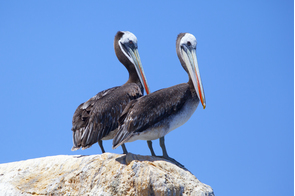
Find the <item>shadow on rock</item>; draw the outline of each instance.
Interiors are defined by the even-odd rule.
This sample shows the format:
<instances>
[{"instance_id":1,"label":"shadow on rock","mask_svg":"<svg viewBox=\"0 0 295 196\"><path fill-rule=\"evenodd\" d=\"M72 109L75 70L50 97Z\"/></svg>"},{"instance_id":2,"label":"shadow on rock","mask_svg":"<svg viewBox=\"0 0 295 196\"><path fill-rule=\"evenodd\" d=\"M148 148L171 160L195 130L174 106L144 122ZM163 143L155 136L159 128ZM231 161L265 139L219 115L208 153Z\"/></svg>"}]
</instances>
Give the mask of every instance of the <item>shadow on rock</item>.
<instances>
[{"instance_id":1,"label":"shadow on rock","mask_svg":"<svg viewBox=\"0 0 295 196\"><path fill-rule=\"evenodd\" d=\"M170 158L171 159L165 159L164 157L160 156L146 156L138 155L130 153L129 152L126 156L125 154L115 159L120 163L125 165L129 165L132 161L141 161L139 162L147 161L151 162L160 161L165 161L171 163L172 163L185 170L188 171L183 165L174 159Z\"/></svg>"}]
</instances>

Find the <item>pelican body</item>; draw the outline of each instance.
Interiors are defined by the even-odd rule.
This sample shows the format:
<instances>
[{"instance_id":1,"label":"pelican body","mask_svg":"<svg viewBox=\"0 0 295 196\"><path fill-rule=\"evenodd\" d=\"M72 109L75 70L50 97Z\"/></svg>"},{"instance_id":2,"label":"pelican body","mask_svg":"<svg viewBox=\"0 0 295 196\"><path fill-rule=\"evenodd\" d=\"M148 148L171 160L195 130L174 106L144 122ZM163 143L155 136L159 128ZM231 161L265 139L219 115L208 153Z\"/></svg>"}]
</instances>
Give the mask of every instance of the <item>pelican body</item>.
<instances>
[{"instance_id":1,"label":"pelican body","mask_svg":"<svg viewBox=\"0 0 295 196\"><path fill-rule=\"evenodd\" d=\"M196 55L196 47L197 43L195 38L192 34L186 33L182 33L178 35L176 43L176 51L182 66L189 75L189 82L180 84L171 87L159 90L155 92L139 98L130 102L125 108L119 119L119 124L118 131L113 140L113 148L116 148L124 143L139 140L154 140L160 138L160 144L162 148L164 157L169 158L164 143L164 136L173 130L184 124L192 115L195 111L200 101L205 109L206 105L204 92L200 76Z\"/></svg>"},{"instance_id":2,"label":"pelican body","mask_svg":"<svg viewBox=\"0 0 295 196\"><path fill-rule=\"evenodd\" d=\"M105 152L101 141L111 139L116 135L118 124L118 120L122 112L129 102L142 96L145 88L146 92L149 93L149 89L141 63L137 48L137 38L131 32L125 31L118 31L115 37L114 44L115 53L118 59L126 68L129 73L129 78L127 82L121 86L114 87L100 92L86 102L79 105L74 114L72 122L73 140L73 145L72 150L76 150L80 148L84 149L88 148L98 141L103 153ZM128 153L124 145L122 145L124 153Z\"/></svg>"}]
</instances>

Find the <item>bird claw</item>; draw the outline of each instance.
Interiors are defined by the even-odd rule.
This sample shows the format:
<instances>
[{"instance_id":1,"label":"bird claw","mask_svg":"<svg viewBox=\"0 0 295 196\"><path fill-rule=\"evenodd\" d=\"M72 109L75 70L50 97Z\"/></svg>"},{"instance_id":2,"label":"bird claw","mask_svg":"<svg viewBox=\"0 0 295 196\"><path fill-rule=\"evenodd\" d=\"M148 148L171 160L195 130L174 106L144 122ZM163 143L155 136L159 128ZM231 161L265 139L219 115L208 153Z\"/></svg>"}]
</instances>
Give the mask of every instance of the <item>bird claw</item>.
<instances>
[{"instance_id":1,"label":"bird claw","mask_svg":"<svg viewBox=\"0 0 295 196\"><path fill-rule=\"evenodd\" d=\"M184 169L186 169L185 166L180 163L174 159L168 156L167 157L165 156L155 156L158 157L163 158L170 161L180 167Z\"/></svg>"}]
</instances>

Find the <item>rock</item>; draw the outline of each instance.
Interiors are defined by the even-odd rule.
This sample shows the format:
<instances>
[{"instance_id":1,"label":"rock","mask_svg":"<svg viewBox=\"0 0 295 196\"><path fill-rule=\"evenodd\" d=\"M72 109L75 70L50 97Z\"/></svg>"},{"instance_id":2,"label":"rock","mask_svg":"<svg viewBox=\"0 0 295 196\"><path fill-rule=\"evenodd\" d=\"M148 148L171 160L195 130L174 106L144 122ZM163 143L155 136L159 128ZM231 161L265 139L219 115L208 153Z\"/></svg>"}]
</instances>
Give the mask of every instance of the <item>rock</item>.
<instances>
[{"instance_id":1,"label":"rock","mask_svg":"<svg viewBox=\"0 0 295 196\"><path fill-rule=\"evenodd\" d=\"M137 155L133 154L121 155L109 153L105 153L101 155L81 156L73 156L63 155L40 158L3 164L0 164L0 195L21 195L25 196L30 195L97 195L105 196L122 195L136 195L140 196L145 195L175 195L215 196L211 187L202 183L193 175L185 169L179 167L163 158Z\"/></svg>"}]
</instances>

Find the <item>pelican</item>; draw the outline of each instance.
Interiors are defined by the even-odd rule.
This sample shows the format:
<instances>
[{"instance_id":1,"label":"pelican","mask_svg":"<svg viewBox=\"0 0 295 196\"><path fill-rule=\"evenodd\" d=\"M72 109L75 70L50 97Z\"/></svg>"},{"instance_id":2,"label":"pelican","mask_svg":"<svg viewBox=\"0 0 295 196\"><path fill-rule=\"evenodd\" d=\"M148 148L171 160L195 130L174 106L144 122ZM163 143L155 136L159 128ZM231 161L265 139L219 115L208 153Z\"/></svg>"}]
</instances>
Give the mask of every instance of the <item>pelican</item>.
<instances>
[{"instance_id":1,"label":"pelican","mask_svg":"<svg viewBox=\"0 0 295 196\"><path fill-rule=\"evenodd\" d=\"M190 80L186 83L179 84L171 87L159 90L155 92L131 101L125 108L120 117L118 131L113 140L113 149L127 142L131 142L137 140L145 140L150 141L160 138L160 145L162 149L164 158L171 159L167 153L164 141L164 136L173 130L184 124L192 115L200 102L205 110L206 105L205 96L197 61L196 50L197 41L193 34L185 33L180 33L177 38L176 43L176 51L181 64L186 72L187 72Z\"/></svg>"},{"instance_id":2,"label":"pelican","mask_svg":"<svg viewBox=\"0 0 295 196\"><path fill-rule=\"evenodd\" d=\"M127 31L118 31L114 40L114 47L116 55L119 61L125 66L129 73L129 78L127 82L121 86L114 87L100 92L85 102L79 105L74 114L72 120L73 142L72 152L80 148L85 149L90 147L97 141L103 154L105 151L102 142L104 140L112 139L117 131L119 116L130 101L142 96L145 89L148 94L150 92L141 62L138 50L137 39L135 35ZM128 154L125 145L122 145L123 153Z\"/></svg>"}]
</instances>

